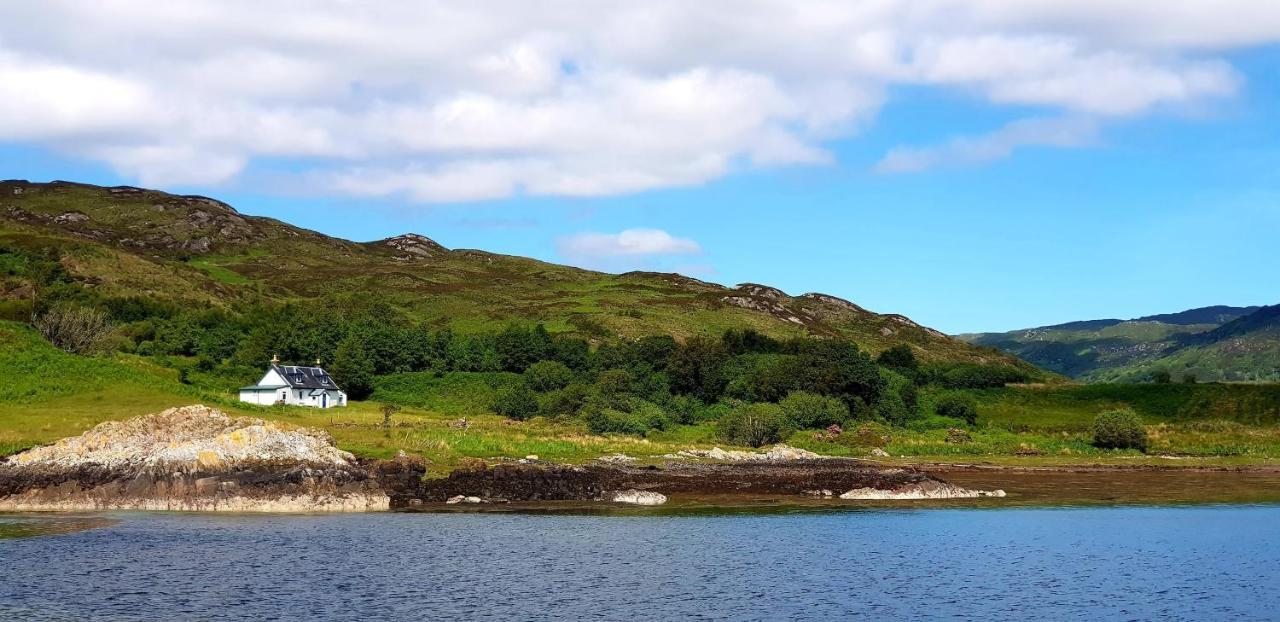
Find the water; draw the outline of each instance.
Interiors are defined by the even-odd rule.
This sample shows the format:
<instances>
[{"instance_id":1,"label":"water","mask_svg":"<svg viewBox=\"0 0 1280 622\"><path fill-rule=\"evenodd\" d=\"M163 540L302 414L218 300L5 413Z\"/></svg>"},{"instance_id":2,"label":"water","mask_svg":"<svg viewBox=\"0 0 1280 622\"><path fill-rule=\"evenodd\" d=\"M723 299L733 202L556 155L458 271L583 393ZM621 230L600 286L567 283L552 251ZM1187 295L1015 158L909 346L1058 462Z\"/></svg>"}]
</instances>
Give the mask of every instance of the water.
<instances>
[{"instance_id":1,"label":"water","mask_svg":"<svg viewBox=\"0 0 1280 622\"><path fill-rule=\"evenodd\" d=\"M709 516L604 516L504 514L405 514L298 516L127 514L77 533L0 540L0 620L252 620L489 619L499 620L832 619L867 616L919 619L1277 619L1280 606L1280 505L1216 505L1212 506L973 509L879 509Z\"/></svg>"}]
</instances>

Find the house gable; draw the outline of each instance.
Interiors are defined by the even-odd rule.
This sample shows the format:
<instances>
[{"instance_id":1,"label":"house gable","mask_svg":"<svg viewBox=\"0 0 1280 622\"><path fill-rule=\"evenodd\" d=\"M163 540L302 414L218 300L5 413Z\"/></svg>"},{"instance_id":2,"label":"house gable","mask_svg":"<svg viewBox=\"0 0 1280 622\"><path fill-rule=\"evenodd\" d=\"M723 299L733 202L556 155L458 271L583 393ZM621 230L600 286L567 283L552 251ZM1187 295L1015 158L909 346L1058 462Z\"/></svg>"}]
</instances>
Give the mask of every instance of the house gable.
<instances>
[{"instance_id":1,"label":"house gable","mask_svg":"<svg viewBox=\"0 0 1280 622\"><path fill-rule=\"evenodd\" d=\"M259 382L257 384L260 386L290 386L290 384L274 367L269 369Z\"/></svg>"}]
</instances>

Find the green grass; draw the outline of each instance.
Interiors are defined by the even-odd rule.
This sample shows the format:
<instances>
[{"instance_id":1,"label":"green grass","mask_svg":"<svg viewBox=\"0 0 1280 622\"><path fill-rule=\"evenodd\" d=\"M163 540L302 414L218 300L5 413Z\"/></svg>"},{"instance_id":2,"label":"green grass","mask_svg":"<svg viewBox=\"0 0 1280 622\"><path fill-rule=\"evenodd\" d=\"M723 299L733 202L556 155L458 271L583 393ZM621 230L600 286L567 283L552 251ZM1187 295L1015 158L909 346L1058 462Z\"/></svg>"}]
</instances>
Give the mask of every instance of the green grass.
<instances>
[{"instance_id":1,"label":"green grass","mask_svg":"<svg viewBox=\"0 0 1280 622\"><path fill-rule=\"evenodd\" d=\"M472 416L491 413L491 406L499 388L519 381L520 376L512 373L485 373L455 372L438 377L431 372L416 372L391 375L377 378L373 399L447 414L451 416Z\"/></svg>"},{"instance_id":2,"label":"green grass","mask_svg":"<svg viewBox=\"0 0 1280 622\"><path fill-rule=\"evenodd\" d=\"M252 281L244 276L227 268L217 264L210 258L193 258L187 262L194 267L201 270L213 278L220 282L230 284L247 284Z\"/></svg>"},{"instance_id":3,"label":"green grass","mask_svg":"<svg viewBox=\"0 0 1280 622\"><path fill-rule=\"evenodd\" d=\"M495 388L519 377L503 373L401 374L378 378L374 399L339 409L320 410L298 407L261 407L238 403L229 388L257 378L238 379L230 369L218 374L191 373L192 386L178 383L176 369L159 364L164 360L122 355L83 358L58 351L21 323L0 322L0 456L81 432L103 421L123 419L191 403L205 403L233 413L328 430L341 448L366 457L391 457L401 450L428 458L433 473L441 473L468 459L520 458L532 454L542 459L579 464L605 454L624 453L644 459L691 448L720 446L713 423L674 426L643 438L589 433L581 421L565 419L513 422L488 412ZM1014 387L973 392L980 414L967 443L948 442L947 427L963 425L949 419L922 419L910 428L889 430L891 462L976 462L1030 465L1079 464L1150 464L1193 465L1280 464L1280 385L1063 385ZM1088 427L1099 411L1118 406L1131 406L1146 419L1151 440L1149 453L1101 450L1090 445ZM837 442L816 438L816 431L796 431L789 443L828 455L866 457L872 448L849 443L854 431ZM381 428L383 400L404 406L389 429ZM939 392L929 389L921 394L922 411L929 412ZM465 430L456 426L463 416L469 424Z\"/></svg>"}]
</instances>

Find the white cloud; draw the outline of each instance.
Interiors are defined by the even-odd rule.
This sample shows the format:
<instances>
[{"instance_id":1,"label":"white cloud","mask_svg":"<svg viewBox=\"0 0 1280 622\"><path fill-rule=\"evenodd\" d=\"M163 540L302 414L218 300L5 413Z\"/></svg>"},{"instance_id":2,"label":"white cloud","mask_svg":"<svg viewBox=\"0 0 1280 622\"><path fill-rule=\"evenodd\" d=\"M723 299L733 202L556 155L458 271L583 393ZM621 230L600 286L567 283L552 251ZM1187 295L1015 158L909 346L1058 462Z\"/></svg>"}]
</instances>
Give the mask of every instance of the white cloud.
<instances>
[{"instance_id":1,"label":"white cloud","mask_svg":"<svg viewBox=\"0 0 1280 622\"><path fill-rule=\"evenodd\" d=\"M594 196L703 183L741 169L829 163L828 141L854 135L873 120L893 85L909 84L961 90L996 105L1039 106L1050 116L1107 119L1233 96L1242 81L1225 59L1226 51L1280 40L1280 3L1251 0L1028 0L720 1L668 0L534 3L495 0L455 3L410 0L304 3L293 0L116 0L106 3L45 0L0 4L0 141L32 143L103 162L144 183L217 184L252 170L257 159L290 158L311 187L369 196L402 195L423 202L479 200L519 194Z\"/></svg>"},{"instance_id":2,"label":"white cloud","mask_svg":"<svg viewBox=\"0 0 1280 622\"><path fill-rule=\"evenodd\" d=\"M899 147L892 149L873 169L880 173L910 173L941 167L974 165L1007 158L1018 148L1033 146L1068 148L1081 147L1094 144L1099 141L1097 124L1091 120L1078 118L1055 118L1051 119L1028 119L1013 122L991 133L975 137L957 137L943 144L929 147Z\"/></svg>"},{"instance_id":3,"label":"white cloud","mask_svg":"<svg viewBox=\"0 0 1280 622\"><path fill-rule=\"evenodd\" d=\"M675 237L663 230L655 229L636 228L628 229L616 234L587 232L565 237L557 241L557 246L561 255L570 258L591 260L624 257L651 257L699 254L702 250L696 241L689 239Z\"/></svg>"}]
</instances>

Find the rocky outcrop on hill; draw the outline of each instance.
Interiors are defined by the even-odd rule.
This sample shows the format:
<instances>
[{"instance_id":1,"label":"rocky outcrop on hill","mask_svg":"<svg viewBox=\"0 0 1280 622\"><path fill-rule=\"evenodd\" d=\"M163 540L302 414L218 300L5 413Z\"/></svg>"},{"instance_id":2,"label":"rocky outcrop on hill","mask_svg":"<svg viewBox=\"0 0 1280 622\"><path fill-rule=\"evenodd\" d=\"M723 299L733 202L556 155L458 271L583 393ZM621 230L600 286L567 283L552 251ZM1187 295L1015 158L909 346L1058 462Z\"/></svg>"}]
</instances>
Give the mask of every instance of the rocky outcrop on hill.
<instances>
[{"instance_id":1,"label":"rocky outcrop on hill","mask_svg":"<svg viewBox=\"0 0 1280 622\"><path fill-rule=\"evenodd\" d=\"M394 258L401 260L435 257L448 253L448 249L428 237L417 234L409 233L382 240L376 243L399 252Z\"/></svg>"},{"instance_id":2,"label":"rocky outcrop on hill","mask_svg":"<svg viewBox=\"0 0 1280 622\"><path fill-rule=\"evenodd\" d=\"M127 420L103 423L79 436L17 454L0 463L0 511L133 509L148 510L303 512L318 511L363 511L387 509L390 500L373 476L360 466L352 455L335 447L327 433L248 418L236 418L198 404Z\"/></svg>"}]
</instances>

